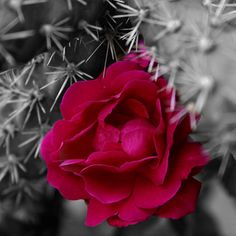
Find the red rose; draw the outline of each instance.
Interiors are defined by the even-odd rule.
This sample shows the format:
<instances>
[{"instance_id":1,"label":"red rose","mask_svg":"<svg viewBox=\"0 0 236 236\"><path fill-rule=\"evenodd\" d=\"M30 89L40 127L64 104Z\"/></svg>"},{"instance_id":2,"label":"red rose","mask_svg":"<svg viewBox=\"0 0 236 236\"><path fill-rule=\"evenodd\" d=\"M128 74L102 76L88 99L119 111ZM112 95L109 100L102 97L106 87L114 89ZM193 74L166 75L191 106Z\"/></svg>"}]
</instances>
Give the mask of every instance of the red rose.
<instances>
[{"instance_id":1,"label":"red rose","mask_svg":"<svg viewBox=\"0 0 236 236\"><path fill-rule=\"evenodd\" d=\"M52 129L44 138L41 148L41 153L47 165L48 171L48 182L60 191L64 198L72 200L79 199L85 199L88 204L88 210L86 222L88 226L94 226L106 220L113 226L125 226L143 221L152 215L176 219L185 215L194 210L201 184L192 177L207 163L207 155L203 153L200 144L190 141L187 136L191 130L189 124L189 117L172 122L171 118L183 108L177 107L175 112L170 112L169 108L173 91L166 89L166 81L161 78L155 82L150 79L151 75L145 71L139 64L131 61L113 63L107 70L105 78L100 77L96 80L79 82L71 86L66 93L61 104L62 120L57 121Z\"/></svg>"}]
</instances>

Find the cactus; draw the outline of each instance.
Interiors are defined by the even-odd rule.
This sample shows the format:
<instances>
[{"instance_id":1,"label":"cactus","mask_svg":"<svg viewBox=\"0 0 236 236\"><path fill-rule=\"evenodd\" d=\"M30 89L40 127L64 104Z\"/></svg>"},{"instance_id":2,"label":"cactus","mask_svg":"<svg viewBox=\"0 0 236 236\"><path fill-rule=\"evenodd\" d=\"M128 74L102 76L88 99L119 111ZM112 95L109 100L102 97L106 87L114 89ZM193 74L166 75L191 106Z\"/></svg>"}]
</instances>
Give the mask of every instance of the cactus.
<instances>
[{"instance_id":1,"label":"cactus","mask_svg":"<svg viewBox=\"0 0 236 236\"><path fill-rule=\"evenodd\" d=\"M139 58L149 57L150 61L148 70L153 73L153 80L158 80L159 76L164 75L168 81L168 85L166 89L176 88L181 103L185 105L186 111L178 114L176 118L184 117L188 111L190 115L191 126L196 130L191 137L202 142L212 156L212 160L206 169L206 176L204 177L206 181L218 179L228 193L235 198L235 179L236 145L235 146L236 134L235 130L236 124L236 99L235 92L236 88L235 77L236 73L235 66L235 54L236 50L235 37L236 2L231 0L128 0L126 4L119 4L118 13L115 18L123 19L129 16L132 22L132 26L126 36L127 42L131 43ZM139 48L134 44L139 38L143 38L146 50L143 50L143 45ZM184 228L188 226L183 226L184 219L180 226ZM185 234L180 229L180 235ZM199 210L203 207L199 205ZM201 117L198 122L199 114Z\"/></svg>"},{"instance_id":2,"label":"cactus","mask_svg":"<svg viewBox=\"0 0 236 236\"><path fill-rule=\"evenodd\" d=\"M6 206L3 211L0 206L0 217L9 218L23 222L37 218L42 212L33 203L37 203L43 208L55 201L58 205L58 197L45 183L45 167L39 156L39 149L42 138L56 120L60 118L59 111L59 104L61 97L68 86L77 81L91 79L101 73L106 74L106 68L111 62L119 59L123 55L133 50L142 58L147 56L150 60L148 70L153 76L156 81L161 74L169 80L167 89L176 88L181 101L187 108L185 113L177 114L177 118L185 116L189 111L192 125L196 130L192 137L205 143L213 158L217 163L217 168L213 168L214 174L219 174L231 194L235 196L235 191L227 180L228 176L234 176L231 163L236 160L236 129L235 110L236 97L234 92L236 88L234 60L236 35L235 30L236 4L234 0L96 0L0 0L0 119L1 123L0 132L0 205ZM144 40L145 50L138 46L140 40ZM196 118L199 114L203 115L198 125ZM13 207L12 202L17 202ZM17 212L12 214L13 209Z\"/></svg>"},{"instance_id":3,"label":"cactus","mask_svg":"<svg viewBox=\"0 0 236 236\"><path fill-rule=\"evenodd\" d=\"M104 9L104 5L102 0L94 2L90 0L61 0L57 1L51 0L11 0L9 1L1 0L0 5L0 13L1 23L0 27L1 43L1 55L7 63L13 65L18 62L26 62L30 60L35 56L43 52L52 48L62 51L64 46L73 38L80 36L86 32L93 36L95 31L99 29L96 25Z\"/></svg>"},{"instance_id":4,"label":"cactus","mask_svg":"<svg viewBox=\"0 0 236 236\"><path fill-rule=\"evenodd\" d=\"M235 127L236 123L235 118L235 106L236 100L235 93L236 85L234 76L236 72L234 67L235 61L234 57L235 51L235 20L236 16L235 11L236 6L235 1L223 0L184 0L174 1L154 0L150 1L142 0L128 0L129 5L123 4L119 4L119 13L114 17L119 18L130 17L133 23L133 27L128 37L128 41L132 41L140 35L144 38L145 44L153 61L158 62L158 66L154 66L153 62L150 62L149 69L155 73L155 80L160 75L164 75L168 80L168 86L177 88L181 101L185 104L188 111L192 114L192 126L196 127L196 122L194 114L202 114L201 122L199 124L196 131L198 133L197 137L203 141L207 141L207 146L213 157L219 157L222 161L222 165L219 171L220 175L224 175L226 163L224 163L228 156L235 153ZM180 117L186 114L179 114Z\"/></svg>"},{"instance_id":5,"label":"cactus","mask_svg":"<svg viewBox=\"0 0 236 236\"><path fill-rule=\"evenodd\" d=\"M120 0L113 1L107 0L94 1L90 0L13 0L9 1L1 0L0 5L0 106L0 119L1 123L0 130L0 204L3 208L0 212L0 218L5 219L9 218L12 222L19 221L24 225L25 223L40 224L41 215L47 213L47 204L58 204L58 196L50 189L45 180L46 169L43 162L39 157L39 148L43 137L56 120L60 118L59 112L59 104L61 97L68 86L77 81L91 79L103 71L109 63L118 59L119 55L124 54L126 49L125 43L120 37L125 28L131 24L127 20L118 23L113 17L117 9L117 5L124 2ZM5 230L4 221L0 221L0 232ZM34 207L35 203L39 207ZM17 232L17 234L25 234Z\"/></svg>"}]
</instances>

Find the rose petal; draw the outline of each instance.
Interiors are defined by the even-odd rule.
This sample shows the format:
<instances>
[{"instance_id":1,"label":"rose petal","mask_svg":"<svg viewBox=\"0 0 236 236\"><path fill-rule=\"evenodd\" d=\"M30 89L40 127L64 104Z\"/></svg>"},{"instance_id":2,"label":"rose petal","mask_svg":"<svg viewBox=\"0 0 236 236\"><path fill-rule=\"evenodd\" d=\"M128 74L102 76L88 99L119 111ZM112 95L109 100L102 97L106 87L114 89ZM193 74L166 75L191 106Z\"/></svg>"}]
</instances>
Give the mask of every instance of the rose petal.
<instances>
[{"instance_id":1,"label":"rose petal","mask_svg":"<svg viewBox=\"0 0 236 236\"><path fill-rule=\"evenodd\" d=\"M154 140L154 127L147 121L143 119L137 119L129 122L125 125L121 131L121 144L125 152L129 155L136 159L141 157L150 156L155 153Z\"/></svg>"},{"instance_id":2,"label":"rose petal","mask_svg":"<svg viewBox=\"0 0 236 236\"><path fill-rule=\"evenodd\" d=\"M163 206L158 209L155 214L161 217L174 219L178 219L188 214L193 212L195 209L197 200L200 190L201 186L200 182L192 178L186 181L175 196Z\"/></svg>"},{"instance_id":3,"label":"rose petal","mask_svg":"<svg viewBox=\"0 0 236 236\"><path fill-rule=\"evenodd\" d=\"M150 167L151 169L151 165L152 165L158 161L158 157L156 156L149 156L151 157L146 157L142 159L137 160L133 160L133 158L130 158L126 160L130 160L120 166L120 170L124 172L129 172L133 171L138 172L142 172L149 171Z\"/></svg>"},{"instance_id":4,"label":"rose petal","mask_svg":"<svg viewBox=\"0 0 236 236\"><path fill-rule=\"evenodd\" d=\"M110 103L103 109L102 110L99 115L98 118L99 121L102 122L106 121L107 123L111 124L116 127L118 127L122 124L126 123L129 120L140 117L141 118L149 118L149 114L147 109L144 104L143 104L139 101L136 99L126 99L122 98L122 94L118 96L121 96L118 100L112 103Z\"/></svg>"},{"instance_id":5,"label":"rose petal","mask_svg":"<svg viewBox=\"0 0 236 236\"><path fill-rule=\"evenodd\" d=\"M120 92L124 86L126 86L128 82L130 82L134 80L142 80L148 82L151 76L150 74L144 71L140 70L131 70L133 71L128 71L121 73L117 74L115 78L113 78L110 82L110 86L109 84L111 91L115 94Z\"/></svg>"},{"instance_id":6,"label":"rose petal","mask_svg":"<svg viewBox=\"0 0 236 236\"><path fill-rule=\"evenodd\" d=\"M134 78L134 79L129 81L124 87L121 93L122 94L122 98L131 98L139 100L142 104L144 104L146 108L150 113L154 111L157 97L157 88L154 83L150 80L142 79L138 79L140 80ZM126 76L132 76L132 73L130 73L130 74Z\"/></svg>"},{"instance_id":7,"label":"rose petal","mask_svg":"<svg viewBox=\"0 0 236 236\"><path fill-rule=\"evenodd\" d=\"M174 137L174 145L179 146L177 145L181 145L182 142L185 142L192 130L191 126L190 117L191 116L187 115L182 119L180 120L175 132Z\"/></svg>"},{"instance_id":8,"label":"rose petal","mask_svg":"<svg viewBox=\"0 0 236 236\"><path fill-rule=\"evenodd\" d=\"M157 155L159 158L159 163L150 170L146 175L149 178L157 184L161 184L164 182L168 169L170 152L174 143L174 137L175 131L179 121L173 122L168 121L168 117L166 122L162 116L164 115L164 111L162 109L160 102L160 100L157 100L156 105L156 110L154 114L157 118L159 113L159 118L158 122L156 117L157 125L155 136L154 142L155 140L155 146Z\"/></svg>"},{"instance_id":9,"label":"rose petal","mask_svg":"<svg viewBox=\"0 0 236 236\"><path fill-rule=\"evenodd\" d=\"M122 151L123 153L123 150L120 143L110 143L105 145L104 146L103 150L104 152L109 151Z\"/></svg>"},{"instance_id":10,"label":"rose petal","mask_svg":"<svg viewBox=\"0 0 236 236\"><path fill-rule=\"evenodd\" d=\"M117 100L107 103L106 106L104 106L103 110L102 108L98 115L98 118L97 118L100 124L101 123L103 124L105 120L113 111L119 103L120 101L120 99L117 99Z\"/></svg>"},{"instance_id":11,"label":"rose petal","mask_svg":"<svg viewBox=\"0 0 236 236\"><path fill-rule=\"evenodd\" d=\"M113 216L112 218L111 216L108 220L108 222L111 226L116 227L127 227L127 226L136 224L139 222L135 221L131 222L132 221L125 221L121 219L117 216Z\"/></svg>"},{"instance_id":12,"label":"rose petal","mask_svg":"<svg viewBox=\"0 0 236 236\"><path fill-rule=\"evenodd\" d=\"M63 141L72 137L78 132L78 128L77 128L76 124L70 121L64 120L58 120L54 125L52 131L52 138L54 145L54 147L60 148L60 145L61 147Z\"/></svg>"},{"instance_id":13,"label":"rose petal","mask_svg":"<svg viewBox=\"0 0 236 236\"><path fill-rule=\"evenodd\" d=\"M118 84L115 84L113 81L117 78L115 77L119 76L124 73L130 71L137 70L140 68L136 63L132 62L128 62L118 61L118 62L113 64L106 69L106 73L104 78L103 79L103 74L100 75L99 79L101 79L103 83L106 88L109 88L110 91L112 91L112 89L118 90L119 91L127 81L126 80L122 83ZM134 77L129 77L129 79L132 79Z\"/></svg>"},{"instance_id":14,"label":"rose petal","mask_svg":"<svg viewBox=\"0 0 236 236\"><path fill-rule=\"evenodd\" d=\"M136 180L138 184L136 184L133 194L134 194L135 203L138 207L147 209L151 209L156 208L162 205L168 201L176 194L179 189L181 185L181 181L177 179L171 178L167 180L161 185L157 185L146 178L141 176L139 176L137 180Z\"/></svg>"},{"instance_id":15,"label":"rose petal","mask_svg":"<svg viewBox=\"0 0 236 236\"><path fill-rule=\"evenodd\" d=\"M123 112L130 116L134 118L143 118L147 119L149 118L149 114L147 109L144 104L137 100L138 99L134 99L130 98L132 99L128 99L123 102L118 109L121 112Z\"/></svg>"},{"instance_id":16,"label":"rose petal","mask_svg":"<svg viewBox=\"0 0 236 236\"><path fill-rule=\"evenodd\" d=\"M113 151L99 152L95 152L91 154L88 158L86 162L88 165L101 164L113 166L119 166L129 160L129 158L127 155L127 154L120 150L121 151L111 150Z\"/></svg>"},{"instance_id":17,"label":"rose petal","mask_svg":"<svg viewBox=\"0 0 236 236\"><path fill-rule=\"evenodd\" d=\"M152 112L152 117L150 117L151 122L155 125L156 129L158 132L159 133L164 133L166 128L166 126L164 118L165 117L164 114L165 110L163 110L161 103L161 102L158 98L155 103L155 109L153 113Z\"/></svg>"},{"instance_id":18,"label":"rose petal","mask_svg":"<svg viewBox=\"0 0 236 236\"><path fill-rule=\"evenodd\" d=\"M122 200L128 197L131 194L134 178L131 174L127 173L123 173L117 168L109 166L103 165L93 165L95 166L90 166L85 169L81 172L85 182L86 189L90 195L91 195L101 202L107 204L117 202Z\"/></svg>"},{"instance_id":19,"label":"rose petal","mask_svg":"<svg viewBox=\"0 0 236 236\"><path fill-rule=\"evenodd\" d=\"M100 79L95 80L81 81L73 84L65 93L62 100L60 108L61 110L62 115L64 119L71 119L76 113L76 108L80 105L84 103L86 103L90 101L96 101L101 100L107 98L107 94L105 89Z\"/></svg>"},{"instance_id":20,"label":"rose petal","mask_svg":"<svg viewBox=\"0 0 236 236\"><path fill-rule=\"evenodd\" d=\"M139 208L135 203L135 198L134 194L127 199L123 202L122 203L119 209L119 213L118 215L121 220L125 221L138 222L146 220L149 217L155 212L155 209L148 210Z\"/></svg>"},{"instance_id":21,"label":"rose petal","mask_svg":"<svg viewBox=\"0 0 236 236\"><path fill-rule=\"evenodd\" d=\"M55 188L58 189L64 198L70 200L86 199L90 196L89 195L85 190L84 183L83 179L80 177L64 171L57 166L57 164L50 164L48 167L47 179L50 184Z\"/></svg>"},{"instance_id":22,"label":"rose petal","mask_svg":"<svg viewBox=\"0 0 236 236\"><path fill-rule=\"evenodd\" d=\"M172 123L172 124L167 125L167 129L165 134L156 134L156 148L157 154L159 158L159 162L157 166L154 168L148 173L151 179L156 183L163 184L168 170L170 152L173 144L173 138L174 132L176 128L177 124L176 123Z\"/></svg>"},{"instance_id":23,"label":"rose petal","mask_svg":"<svg viewBox=\"0 0 236 236\"><path fill-rule=\"evenodd\" d=\"M101 150L101 152L104 148L106 146L112 143L118 143L120 138L120 133L119 129L116 128L108 124L102 124L104 125L99 125L97 128L93 143L96 150Z\"/></svg>"},{"instance_id":24,"label":"rose petal","mask_svg":"<svg viewBox=\"0 0 236 236\"><path fill-rule=\"evenodd\" d=\"M64 142L61 147L60 150L60 160L75 159L82 159L87 157L90 153L94 151L94 149L92 143L95 133L95 127L93 123L92 125L78 134L72 138L65 141Z\"/></svg>"},{"instance_id":25,"label":"rose petal","mask_svg":"<svg viewBox=\"0 0 236 236\"><path fill-rule=\"evenodd\" d=\"M79 129L83 129L85 128L96 121L99 114L103 108L107 106L113 99L107 99L103 100L84 103L81 105L77 106L77 108L75 108L75 113L76 113L71 119L71 121L74 121L80 127L82 127Z\"/></svg>"},{"instance_id":26,"label":"rose petal","mask_svg":"<svg viewBox=\"0 0 236 236\"><path fill-rule=\"evenodd\" d=\"M53 152L54 153L57 148L57 146L56 148L53 142L53 137L52 130L50 130L46 135L44 138L40 147L40 153L45 162L48 163L52 161L53 161L52 156Z\"/></svg>"},{"instance_id":27,"label":"rose petal","mask_svg":"<svg viewBox=\"0 0 236 236\"><path fill-rule=\"evenodd\" d=\"M145 108L147 112L147 114L153 112L155 108L156 96L156 87L154 83L152 81L143 79L133 79L128 82L121 91L119 95L120 96L118 100L120 103L120 107L118 103L116 108L112 107L113 111L110 110L110 115L106 117L106 122L113 125L114 126L118 127L125 124L127 122L132 118L129 113L124 112L124 109L120 109L122 108L122 101L125 101L131 98L139 102L139 105L142 104ZM139 106L139 108L135 108L137 112L137 109L143 109ZM132 77L132 72L131 74L127 75Z\"/></svg>"},{"instance_id":28,"label":"rose petal","mask_svg":"<svg viewBox=\"0 0 236 236\"><path fill-rule=\"evenodd\" d=\"M93 198L89 201L87 214L86 221L86 225L92 227L102 223L102 222L106 220L110 217L111 217L118 213L117 212L116 208L114 205L104 204L100 202Z\"/></svg>"},{"instance_id":29,"label":"rose petal","mask_svg":"<svg viewBox=\"0 0 236 236\"><path fill-rule=\"evenodd\" d=\"M79 174L80 173L82 169L86 167L85 160L81 159L71 159L73 160L69 160L63 161L60 165L61 169L63 169L65 171L71 172L75 174Z\"/></svg>"},{"instance_id":30,"label":"rose petal","mask_svg":"<svg viewBox=\"0 0 236 236\"><path fill-rule=\"evenodd\" d=\"M193 169L197 168L199 170L208 163L209 159L208 154L203 151L202 146L198 143L190 142L186 142L185 144L173 150L170 163L169 171L171 175L175 175L177 179L178 178L185 179L190 175L193 170Z\"/></svg>"}]
</instances>

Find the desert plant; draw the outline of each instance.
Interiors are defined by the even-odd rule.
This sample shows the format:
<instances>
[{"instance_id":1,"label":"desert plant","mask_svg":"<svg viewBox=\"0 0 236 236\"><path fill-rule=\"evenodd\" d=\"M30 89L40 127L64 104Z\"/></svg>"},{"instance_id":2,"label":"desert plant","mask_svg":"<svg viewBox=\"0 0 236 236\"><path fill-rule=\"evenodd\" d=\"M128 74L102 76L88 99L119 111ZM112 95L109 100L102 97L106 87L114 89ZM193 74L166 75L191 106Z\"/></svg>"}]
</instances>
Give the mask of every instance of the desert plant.
<instances>
[{"instance_id":1,"label":"desert plant","mask_svg":"<svg viewBox=\"0 0 236 236\"><path fill-rule=\"evenodd\" d=\"M58 103L66 88L76 81L91 79L103 70L110 62L118 59L118 55L125 52L125 43L119 38L125 25L130 25L128 21L118 23L113 17L117 9L117 3L124 3L120 0L115 1L69 0L29 0L9 1L1 0L0 5L0 92L0 109L1 113L0 118L1 122L0 133L0 197L3 210L1 214L14 220L25 221L40 218L42 211L47 208L48 201L54 201L54 196L45 181L46 170L43 162L39 157L39 150L42 139L53 123L60 118ZM17 212L20 211L22 216L17 218L14 214L10 214L13 210ZM34 204L42 206L40 210Z\"/></svg>"}]
</instances>

